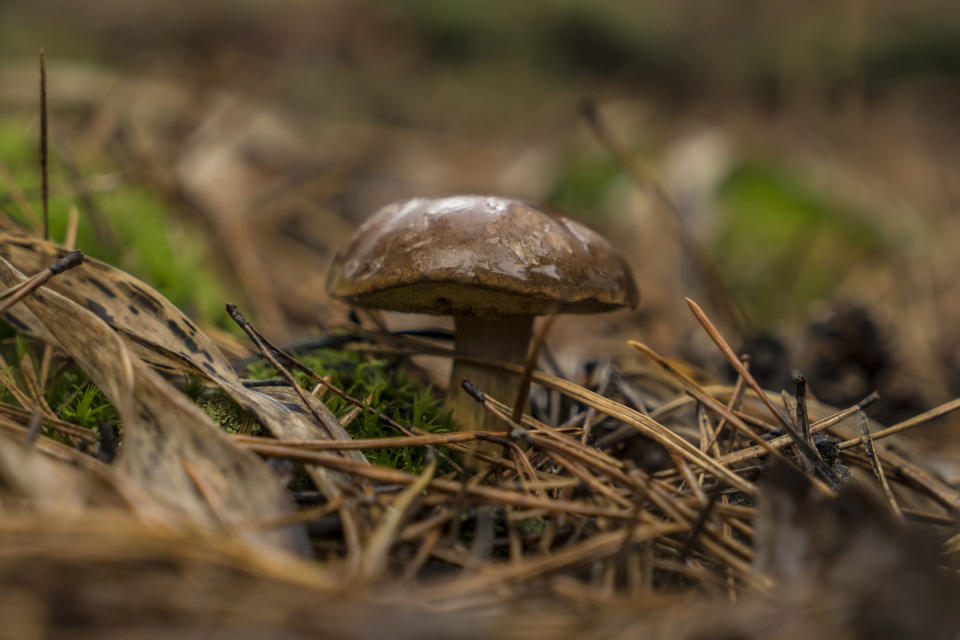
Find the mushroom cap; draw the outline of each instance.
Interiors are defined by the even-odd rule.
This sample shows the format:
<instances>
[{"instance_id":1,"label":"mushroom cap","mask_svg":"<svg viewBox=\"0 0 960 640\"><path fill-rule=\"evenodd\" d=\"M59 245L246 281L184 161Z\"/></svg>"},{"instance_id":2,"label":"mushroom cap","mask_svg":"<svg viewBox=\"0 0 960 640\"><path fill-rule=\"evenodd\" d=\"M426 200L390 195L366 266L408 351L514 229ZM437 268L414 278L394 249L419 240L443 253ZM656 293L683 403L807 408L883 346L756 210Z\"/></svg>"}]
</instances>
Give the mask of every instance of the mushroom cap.
<instances>
[{"instance_id":1,"label":"mushroom cap","mask_svg":"<svg viewBox=\"0 0 960 640\"><path fill-rule=\"evenodd\" d=\"M564 312L593 313L638 304L639 294L628 265L606 239L577 221L553 212L543 211L521 201L491 196L463 195L434 198L416 198L384 206L360 227L349 244L336 254L327 282L328 293L357 306L433 314L496 317Z\"/></svg>"}]
</instances>

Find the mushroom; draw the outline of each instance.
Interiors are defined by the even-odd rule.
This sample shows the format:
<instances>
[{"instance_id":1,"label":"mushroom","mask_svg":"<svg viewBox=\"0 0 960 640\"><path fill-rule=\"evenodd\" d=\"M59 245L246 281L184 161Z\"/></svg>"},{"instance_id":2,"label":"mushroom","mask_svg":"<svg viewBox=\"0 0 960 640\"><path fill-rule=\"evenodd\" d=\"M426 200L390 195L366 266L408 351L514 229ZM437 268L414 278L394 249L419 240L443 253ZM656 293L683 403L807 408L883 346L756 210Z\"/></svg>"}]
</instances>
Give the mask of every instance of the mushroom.
<instances>
[{"instance_id":1,"label":"mushroom","mask_svg":"<svg viewBox=\"0 0 960 640\"><path fill-rule=\"evenodd\" d=\"M479 389L508 404L514 404L521 377L473 362L473 358L523 364L527 356L535 316L544 314L603 312L625 306L635 307L640 296L626 261L603 237L575 220L511 199L491 196L459 195L438 198L415 198L384 206L360 227L351 241L335 256L326 286L330 295L361 307L454 316L455 328L455 357L446 398L458 425L465 430L503 430L505 426L462 390L461 380L468 377Z\"/></svg>"}]
</instances>

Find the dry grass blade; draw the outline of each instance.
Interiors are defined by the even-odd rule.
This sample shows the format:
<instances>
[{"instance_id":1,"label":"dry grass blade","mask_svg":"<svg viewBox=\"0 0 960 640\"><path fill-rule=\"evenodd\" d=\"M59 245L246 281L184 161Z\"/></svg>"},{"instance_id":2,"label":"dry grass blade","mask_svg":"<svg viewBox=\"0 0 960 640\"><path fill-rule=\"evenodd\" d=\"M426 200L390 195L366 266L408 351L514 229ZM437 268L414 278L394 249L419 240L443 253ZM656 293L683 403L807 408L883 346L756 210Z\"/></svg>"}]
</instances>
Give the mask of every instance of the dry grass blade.
<instances>
[{"instance_id":1,"label":"dry grass blade","mask_svg":"<svg viewBox=\"0 0 960 640\"><path fill-rule=\"evenodd\" d=\"M464 494L478 499L553 512L560 512L617 519L627 519L632 517L631 512L600 507L587 502L557 499L540 499L525 493L520 493L489 486L463 483L442 479L434 479L429 483L430 488L452 495ZM295 459L320 465L345 473L365 478L382 483L407 485L417 480L418 476L398 470L357 463L327 453L289 449L279 446L265 445L249 445L250 449L266 456Z\"/></svg>"},{"instance_id":2,"label":"dry grass blade","mask_svg":"<svg viewBox=\"0 0 960 640\"><path fill-rule=\"evenodd\" d=\"M949 508L955 511L960 510L960 491L947 484L916 464L908 460L893 450L881 446L876 452L878 458L892 467L897 473L908 481L929 492L931 496Z\"/></svg>"},{"instance_id":3,"label":"dry grass blade","mask_svg":"<svg viewBox=\"0 0 960 640\"><path fill-rule=\"evenodd\" d=\"M49 214L48 210L49 194L48 163L48 119L47 96L47 77L44 51L41 47L39 56L40 70L40 126L39 151L41 174L42 202L43 216L43 236L45 240L49 239Z\"/></svg>"},{"instance_id":4,"label":"dry grass blade","mask_svg":"<svg viewBox=\"0 0 960 640\"><path fill-rule=\"evenodd\" d=\"M316 451L361 450L400 448L414 446L442 446L457 443L474 441L479 438L501 436L499 432L458 432L437 434L391 437L342 440L278 440L271 438L243 435L234 435L233 440L241 445L248 444L268 444L293 448L302 448Z\"/></svg>"},{"instance_id":5,"label":"dry grass blade","mask_svg":"<svg viewBox=\"0 0 960 640\"><path fill-rule=\"evenodd\" d=\"M162 521L184 517L198 524L212 524L210 505L198 492L182 465L185 460L196 467L232 519L238 521L287 513L293 508L273 472L262 461L236 447L205 413L130 353L118 335L95 315L54 292L43 290L24 301L34 316L114 404L124 425L125 437L118 463L129 479L167 504L169 508L157 510L152 516ZM245 532L247 537L291 550L303 550L305 541L299 529L271 532ZM8 262L0 259L0 282L10 286L25 279Z\"/></svg>"},{"instance_id":6,"label":"dry grass blade","mask_svg":"<svg viewBox=\"0 0 960 640\"><path fill-rule=\"evenodd\" d=\"M788 460L775 448L750 428L747 424L724 405L708 394L690 378L681 372L673 368L665 359L645 345L631 340L630 345L637 349L670 374L683 384L687 391L711 410L726 418L729 423L742 433L758 444L765 452L791 466L796 466ZM811 482L822 492L826 495L834 495L832 489L817 478L812 476L808 476ZM711 458L714 465L719 464Z\"/></svg>"},{"instance_id":7,"label":"dry grass blade","mask_svg":"<svg viewBox=\"0 0 960 640\"><path fill-rule=\"evenodd\" d=\"M414 499L424 491L432 479L436 469L436 455L431 451L428 455L427 463L419 478L410 484L395 501L390 504L384 517L371 537L362 559L359 578L362 581L372 581L381 576L385 569L388 559L388 553L396 537L403 520Z\"/></svg>"},{"instance_id":8,"label":"dry grass blade","mask_svg":"<svg viewBox=\"0 0 960 640\"><path fill-rule=\"evenodd\" d=\"M753 493L755 489L754 485L716 462L696 447L669 429L648 416L566 380L538 372L534 372L534 379L544 386L558 390L568 396L595 408L602 413L631 426L662 445L669 451L673 451L690 462L702 468L736 488L747 493Z\"/></svg>"}]
</instances>

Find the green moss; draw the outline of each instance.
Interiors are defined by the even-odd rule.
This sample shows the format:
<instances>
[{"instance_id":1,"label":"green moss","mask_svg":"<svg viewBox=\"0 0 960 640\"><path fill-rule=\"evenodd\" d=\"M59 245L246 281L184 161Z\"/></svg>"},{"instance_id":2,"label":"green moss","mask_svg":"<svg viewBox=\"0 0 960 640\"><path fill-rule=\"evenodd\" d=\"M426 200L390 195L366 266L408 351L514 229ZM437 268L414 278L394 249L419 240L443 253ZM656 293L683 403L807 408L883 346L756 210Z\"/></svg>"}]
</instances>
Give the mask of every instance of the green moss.
<instances>
[{"instance_id":1,"label":"green moss","mask_svg":"<svg viewBox=\"0 0 960 640\"><path fill-rule=\"evenodd\" d=\"M252 419L245 410L223 391L219 389L211 389L204 392L196 401L198 405L214 422L230 433L239 433L250 424Z\"/></svg>"},{"instance_id":2,"label":"green moss","mask_svg":"<svg viewBox=\"0 0 960 640\"><path fill-rule=\"evenodd\" d=\"M445 433L454 429L450 412L444 409L430 387L423 387L410 380L405 369L391 365L389 361L373 359L368 360L360 352L320 349L300 357L302 361L322 376L330 375L332 383L352 397L368 402L376 411L364 411L349 424L347 430L354 438L374 438L401 435L379 419L379 415L386 415L401 424L422 429L432 433ZM409 447L396 449L364 451L366 458L376 464L417 473L423 470L425 447ZM353 404L332 393L324 395L324 402L339 419L355 408ZM259 364L250 367L250 378L263 379L273 377L276 373L269 367ZM302 387L311 389L316 385L308 376L298 373L294 375Z\"/></svg>"},{"instance_id":3,"label":"green moss","mask_svg":"<svg viewBox=\"0 0 960 640\"><path fill-rule=\"evenodd\" d=\"M119 416L114 406L98 387L92 383L84 372L76 366L72 366L53 379L48 385L44 395L47 402L61 419L91 429L97 429L100 422L108 424L118 424Z\"/></svg>"}]
</instances>

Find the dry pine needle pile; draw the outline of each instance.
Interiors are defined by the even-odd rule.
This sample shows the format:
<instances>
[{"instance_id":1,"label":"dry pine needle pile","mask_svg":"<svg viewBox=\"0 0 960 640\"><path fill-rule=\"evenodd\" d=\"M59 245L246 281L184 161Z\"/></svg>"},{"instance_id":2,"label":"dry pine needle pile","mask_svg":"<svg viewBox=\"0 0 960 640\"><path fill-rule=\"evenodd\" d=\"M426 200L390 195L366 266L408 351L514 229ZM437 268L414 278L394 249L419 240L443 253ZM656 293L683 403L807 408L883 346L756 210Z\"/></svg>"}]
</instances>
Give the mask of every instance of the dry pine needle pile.
<instances>
[{"instance_id":1,"label":"dry pine needle pile","mask_svg":"<svg viewBox=\"0 0 960 640\"><path fill-rule=\"evenodd\" d=\"M0 278L8 322L51 347L54 359L75 361L117 408L123 441L113 462L104 461L102 437L59 420L36 386L4 376L22 406L0 405L0 617L10 638L42 637L46 632L118 633L125 637L154 637L158 629L184 637L358 637L465 638L657 636L674 638L769 637L955 637L959 492L924 468L892 435L957 408L952 402L887 429L864 415L873 397L847 408L824 407L798 389L783 394L762 390L702 310L690 300L691 310L740 376L734 386L701 384L684 367L638 342L630 343L646 364L626 372L607 362L573 382L528 368L536 394L564 410L514 416L509 400L472 389L473 398L506 425L504 431L428 434L383 416L385 438L354 441L318 397L333 392L355 404L357 413L374 409L319 378L315 391L247 387L214 341L158 292L117 268L89 259L67 270L50 270L69 250L8 228L0 234ZM187 373L223 390L269 433L269 437L227 434L173 385ZM443 343L354 327L349 348L393 356L451 354ZM413 445L431 450L420 474L368 464L361 451ZM271 466L287 460L307 474L316 491L291 493ZM264 355L281 373L304 366L267 343L234 311ZM521 373L517 365L486 363Z\"/></svg>"}]
</instances>

